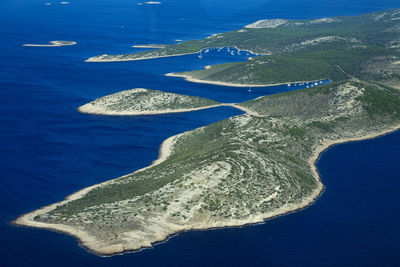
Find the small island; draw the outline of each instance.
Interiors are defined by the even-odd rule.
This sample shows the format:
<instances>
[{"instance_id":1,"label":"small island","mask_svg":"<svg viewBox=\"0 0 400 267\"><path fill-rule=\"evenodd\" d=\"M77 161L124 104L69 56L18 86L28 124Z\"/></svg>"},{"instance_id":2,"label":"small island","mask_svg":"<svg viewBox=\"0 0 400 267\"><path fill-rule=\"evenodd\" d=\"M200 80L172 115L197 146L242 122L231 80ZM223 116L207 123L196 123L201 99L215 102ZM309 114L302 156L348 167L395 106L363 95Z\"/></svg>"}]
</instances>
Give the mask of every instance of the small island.
<instances>
[{"instance_id":1,"label":"small island","mask_svg":"<svg viewBox=\"0 0 400 267\"><path fill-rule=\"evenodd\" d=\"M78 43L74 41L50 41L49 44L25 44L22 46L31 47L55 47L68 46L75 45Z\"/></svg>"},{"instance_id":2,"label":"small island","mask_svg":"<svg viewBox=\"0 0 400 267\"><path fill-rule=\"evenodd\" d=\"M158 44L145 44L143 45L132 45L133 48L143 48L158 49L166 47L164 46L166 45Z\"/></svg>"},{"instance_id":3,"label":"small island","mask_svg":"<svg viewBox=\"0 0 400 267\"><path fill-rule=\"evenodd\" d=\"M102 97L97 99L78 108L78 111L83 113L107 115L149 115L171 113L185 112L198 110L220 106L218 102L211 100L198 97L194 97L178 94L165 92L157 90L153 90L141 88L137 88L120 92Z\"/></svg>"},{"instance_id":4,"label":"small island","mask_svg":"<svg viewBox=\"0 0 400 267\"><path fill-rule=\"evenodd\" d=\"M149 247L182 231L229 227L260 223L265 220L304 208L313 203L324 190L315 164L321 153L334 144L377 137L400 128L400 10L391 10L359 16L312 20L262 20L236 31L215 35L209 38L170 45L163 48L134 54L96 57L89 61L111 61L134 60L193 53L207 47L234 46L264 55L245 62L222 64L182 74L207 82L218 82L230 84L253 85L282 83L292 81L317 81L327 78L331 80L330 84L262 97L242 103L218 103L211 100L145 89L134 89L99 98L79 108L81 112L115 115L138 115L147 112L153 114L228 105L241 109L245 113L168 138L161 146L159 158L150 166L118 178L82 190L59 202L21 216L13 222L17 225L49 229L75 236L83 247L98 255L113 255Z\"/></svg>"}]
</instances>

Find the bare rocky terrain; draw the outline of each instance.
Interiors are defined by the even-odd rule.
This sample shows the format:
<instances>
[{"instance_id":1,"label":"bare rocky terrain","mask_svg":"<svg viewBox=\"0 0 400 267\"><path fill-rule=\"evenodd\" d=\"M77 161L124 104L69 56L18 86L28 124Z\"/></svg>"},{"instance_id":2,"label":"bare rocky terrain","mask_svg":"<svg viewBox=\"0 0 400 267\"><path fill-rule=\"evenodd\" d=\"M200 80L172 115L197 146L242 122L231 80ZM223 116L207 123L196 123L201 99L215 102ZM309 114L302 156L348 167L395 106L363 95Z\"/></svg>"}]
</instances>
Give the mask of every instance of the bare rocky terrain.
<instances>
[{"instance_id":1,"label":"bare rocky terrain","mask_svg":"<svg viewBox=\"0 0 400 267\"><path fill-rule=\"evenodd\" d=\"M37 212L32 220L51 230L55 224L55 229L73 234L61 226L69 226L85 234L77 234L83 245L98 254L111 254L148 247L180 231L242 225L261 222L265 219L303 208L313 202L321 192L323 187L315 170L314 161L319 153L331 144L375 136L392 130L400 125L400 91L357 80L349 81L264 97L237 105L250 112L173 137L167 146L167 156L155 165L95 187L79 198L57 204L42 212ZM18 223L24 223L23 216Z\"/></svg>"},{"instance_id":2,"label":"bare rocky terrain","mask_svg":"<svg viewBox=\"0 0 400 267\"><path fill-rule=\"evenodd\" d=\"M119 178L82 190L62 201L19 217L15 224L57 230L77 237L83 246L100 255L110 255L151 246L181 231L247 225L303 208L313 203L324 188L314 164L320 153L333 144L375 137L400 128L399 53L398 48L400 10L391 10L362 16L302 21L275 20L258 22L240 30L212 36L204 40L191 41L139 54L97 57L92 61L135 60L158 56L178 55L198 51L205 47L234 46L270 55L243 62L213 66L203 70L184 74L198 79L232 83L266 84L275 82L308 81L328 78L332 80L331 84L258 98L244 103L228 104L242 110L246 113L169 138L162 145L159 159L151 166ZM142 89L135 89L100 98L88 104L92 111L97 109L99 114L110 112L131 115L143 112L153 113L223 105L210 100Z\"/></svg>"},{"instance_id":3,"label":"bare rocky terrain","mask_svg":"<svg viewBox=\"0 0 400 267\"><path fill-rule=\"evenodd\" d=\"M212 107L218 105L219 103L215 101L198 97L190 96L160 91L141 88L135 88L137 89L126 90L99 98L78 108L79 111L83 113L110 115L146 115L189 111Z\"/></svg>"}]
</instances>

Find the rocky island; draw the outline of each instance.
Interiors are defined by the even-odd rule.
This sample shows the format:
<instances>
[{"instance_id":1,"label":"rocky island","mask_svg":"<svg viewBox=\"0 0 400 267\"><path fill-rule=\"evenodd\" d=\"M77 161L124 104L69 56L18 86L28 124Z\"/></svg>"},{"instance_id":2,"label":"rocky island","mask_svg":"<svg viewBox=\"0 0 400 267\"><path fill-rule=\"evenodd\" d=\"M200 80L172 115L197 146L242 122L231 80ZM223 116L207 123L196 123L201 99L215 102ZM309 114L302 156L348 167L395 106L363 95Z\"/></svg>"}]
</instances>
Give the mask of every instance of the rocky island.
<instances>
[{"instance_id":1,"label":"rocky island","mask_svg":"<svg viewBox=\"0 0 400 267\"><path fill-rule=\"evenodd\" d=\"M55 47L68 46L75 45L78 43L74 41L50 41L50 44L25 44L22 46L31 47Z\"/></svg>"},{"instance_id":2,"label":"rocky island","mask_svg":"<svg viewBox=\"0 0 400 267\"><path fill-rule=\"evenodd\" d=\"M77 109L83 113L107 115L149 115L170 113L185 112L199 110L219 106L220 104L215 101L198 97L193 97L184 95L165 92L157 90L153 90L141 88L126 90L110 95L102 97L82 106Z\"/></svg>"},{"instance_id":3,"label":"rocky island","mask_svg":"<svg viewBox=\"0 0 400 267\"><path fill-rule=\"evenodd\" d=\"M195 52L207 47L234 46L264 55L245 62L218 65L202 70L181 74L205 81L256 85L298 81L309 81L327 78L332 80L331 84L262 97L242 103L228 104L243 110L244 114L171 137L162 143L159 159L150 166L119 178L83 189L62 201L21 216L13 222L18 225L50 229L75 236L86 249L99 255L111 255L152 246L181 231L246 225L262 222L267 219L304 208L317 199L323 188L315 163L321 153L333 144L375 137L399 129L400 123L400 10L391 10L355 17L344 17L303 21L295 20L262 20L236 31L216 35L204 40L191 41L137 54L95 57L92 61L134 60L153 57L172 56ZM194 107L208 107L219 104L206 99L178 96L182 102L177 106L176 101L150 102L149 94L162 95L160 91L142 91L127 91L96 100L80 108L83 112L98 108L103 112L166 111ZM144 94L139 98L129 99L136 94Z\"/></svg>"}]
</instances>

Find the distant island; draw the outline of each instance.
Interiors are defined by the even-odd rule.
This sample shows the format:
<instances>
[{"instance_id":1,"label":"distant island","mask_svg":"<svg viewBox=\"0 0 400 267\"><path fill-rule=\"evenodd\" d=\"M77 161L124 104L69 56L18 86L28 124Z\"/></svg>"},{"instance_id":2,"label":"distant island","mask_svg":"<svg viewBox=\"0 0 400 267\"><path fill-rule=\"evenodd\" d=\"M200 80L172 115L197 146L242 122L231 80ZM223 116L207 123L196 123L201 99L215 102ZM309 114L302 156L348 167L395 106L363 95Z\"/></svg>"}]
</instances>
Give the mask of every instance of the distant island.
<instances>
[{"instance_id":1,"label":"distant island","mask_svg":"<svg viewBox=\"0 0 400 267\"><path fill-rule=\"evenodd\" d=\"M23 44L23 46L30 47L56 47L65 46L69 46L77 44L77 42L73 41L50 41L49 44Z\"/></svg>"},{"instance_id":2,"label":"distant island","mask_svg":"<svg viewBox=\"0 0 400 267\"><path fill-rule=\"evenodd\" d=\"M98 56L87 60L94 62L139 60L195 53L209 47L235 47L261 55L245 62L215 65L204 69L175 74L204 82L243 85L265 85L331 79L330 84L262 97L242 103L218 103L207 99L145 89L129 90L97 99L79 108L81 112L109 115L133 115L182 111L228 105L241 109L245 114L233 117L168 138L161 146L159 159L150 166L119 178L83 189L62 201L21 216L13 222L18 225L49 229L75 236L85 248L98 255L111 255L150 247L181 231L238 226L263 222L268 219L304 208L313 203L324 190L315 163L323 151L334 144L377 137L400 128L400 9L350 17L341 17L312 20L261 20L235 31L214 35L203 40L189 41L135 54Z\"/></svg>"}]
</instances>

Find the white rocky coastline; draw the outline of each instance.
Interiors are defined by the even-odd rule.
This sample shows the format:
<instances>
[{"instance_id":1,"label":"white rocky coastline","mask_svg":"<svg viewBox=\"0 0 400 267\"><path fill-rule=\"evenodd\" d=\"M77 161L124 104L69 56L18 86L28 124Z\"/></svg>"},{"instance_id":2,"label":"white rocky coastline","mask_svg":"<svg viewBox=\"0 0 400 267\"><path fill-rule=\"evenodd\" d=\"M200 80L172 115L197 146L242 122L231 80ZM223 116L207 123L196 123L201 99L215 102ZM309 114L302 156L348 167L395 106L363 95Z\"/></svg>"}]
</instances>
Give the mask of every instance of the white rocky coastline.
<instances>
[{"instance_id":1,"label":"white rocky coastline","mask_svg":"<svg viewBox=\"0 0 400 267\"><path fill-rule=\"evenodd\" d=\"M187 81L189 82L200 83L216 85L222 86L237 87L265 87L281 85L286 85L290 86L291 84L295 84L314 83L319 82L323 80L329 80L327 79L316 80L310 81L293 81L281 83L256 84L250 84L234 83L218 81L205 80L201 79L195 78L189 75L177 73L168 73L164 75L170 77L176 77L183 78ZM209 69L213 67L212 66L208 66L207 65L205 69Z\"/></svg>"},{"instance_id":2,"label":"white rocky coastline","mask_svg":"<svg viewBox=\"0 0 400 267\"><path fill-rule=\"evenodd\" d=\"M144 248L148 248L167 239L171 236L183 231L196 230L202 230L231 227L238 227L253 224L261 223L269 219L299 210L303 209L312 204L320 195L323 191L324 187L320 179L320 176L315 165L322 153L330 147L336 144L375 138L400 129L399 125L384 130L361 137L336 140L327 140L321 143L314 151L308 162L315 178L318 182L317 188L313 191L311 195L296 205L286 205L275 211L259 216L253 216L249 217L245 220L235 220L202 224L193 224L182 227L177 227L166 223L160 222L159 233L155 239L145 241L144 235L141 243L136 243L132 242L125 245L118 244L105 246L101 241L92 236L84 230L79 228L61 224L53 224L34 221L35 217L53 210L59 206L82 197L95 188L105 185L113 180L92 186L81 190L69 196L64 200L23 215L13 221L13 224L21 226L46 229L64 233L73 236L79 240L80 244L94 254L102 256L108 256L131 251L136 251ZM175 143L184 133L169 138L164 141L160 148L160 156L153 164L145 168L135 171L139 172L152 167L165 161L171 155ZM123 179L123 176L116 179ZM136 236L137 239L142 239Z\"/></svg>"},{"instance_id":3,"label":"white rocky coastline","mask_svg":"<svg viewBox=\"0 0 400 267\"><path fill-rule=\"evenodd\" d=\"M108 95L97 99L79 107L78 111L83 113L105 115L149 115L186 112L211 108L220 106L220 103L199 97L194 97L172 93L165 92L157 90L153 90L141 88L137 88L119 92L114 94Z\"/></svg>"}]
</instances>

